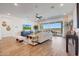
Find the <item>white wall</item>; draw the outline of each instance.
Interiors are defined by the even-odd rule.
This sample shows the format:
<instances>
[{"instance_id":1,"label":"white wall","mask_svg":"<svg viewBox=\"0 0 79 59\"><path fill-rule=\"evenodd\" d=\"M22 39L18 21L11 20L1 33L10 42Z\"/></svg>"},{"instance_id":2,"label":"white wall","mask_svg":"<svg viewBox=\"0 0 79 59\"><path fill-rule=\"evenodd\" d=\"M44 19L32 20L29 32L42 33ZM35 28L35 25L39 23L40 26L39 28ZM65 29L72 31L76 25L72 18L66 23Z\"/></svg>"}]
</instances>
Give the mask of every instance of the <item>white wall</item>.
<instances>
[{"instance_id":1,"label":"white wall","mask_svg":"<svg viewBox=\"0 0 79 59\"><path fill-rule=\"evenodd\" d=\"M75 29L79 29L77 27L77 14L76 3L73 11L73 26Z\"/></svg>"},{"instance_id":2,"label":"white wall","mask_svg":"<svg viewBox=\"0 0 79 59\"><path fill-rule=\"evenodd\" d=\"M29 23L33 24L33 22L32 22L28 19L22 19L10 16L8 17L3 16L5 17L0 17L0 22L1 34L0 36L4 37L11 36L16 36L18 32L22 31L22 25L25 24ZM7 25L9 25L11 28L11 30L9 31L6 30L6 27L3 27L2 24L3 21L6 21Z\"/></svg>"},{"instance_id":3,"label":"white wall","mask_svg":"<svg viewBox=\"0 0 79 59\"><path fill-rule=\"evenodd\" d=\"M76 32L78 32L79 34L79 28L77 28L77 12L76 3L73 11L73 27L75 28Z\"/></svg>"}]
</instances>

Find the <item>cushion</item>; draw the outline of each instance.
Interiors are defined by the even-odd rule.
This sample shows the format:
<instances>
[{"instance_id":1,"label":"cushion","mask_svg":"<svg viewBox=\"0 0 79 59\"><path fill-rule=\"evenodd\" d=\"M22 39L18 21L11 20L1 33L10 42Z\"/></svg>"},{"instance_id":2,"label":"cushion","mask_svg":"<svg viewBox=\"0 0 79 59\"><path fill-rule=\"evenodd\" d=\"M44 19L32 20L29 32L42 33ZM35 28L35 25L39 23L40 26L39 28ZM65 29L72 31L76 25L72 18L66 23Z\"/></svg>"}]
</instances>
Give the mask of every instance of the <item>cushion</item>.
<instances>
[{"instance_id":1,"label":"cushion","mask_svg":"<svg viewBox=\"0 0 79 59\"><path fill-rule=\"evenodd\" d=\"M23 31L20 33L22 34L20 35L25 37L33 33L33 31Z\"/></svg>"}]
</instances>

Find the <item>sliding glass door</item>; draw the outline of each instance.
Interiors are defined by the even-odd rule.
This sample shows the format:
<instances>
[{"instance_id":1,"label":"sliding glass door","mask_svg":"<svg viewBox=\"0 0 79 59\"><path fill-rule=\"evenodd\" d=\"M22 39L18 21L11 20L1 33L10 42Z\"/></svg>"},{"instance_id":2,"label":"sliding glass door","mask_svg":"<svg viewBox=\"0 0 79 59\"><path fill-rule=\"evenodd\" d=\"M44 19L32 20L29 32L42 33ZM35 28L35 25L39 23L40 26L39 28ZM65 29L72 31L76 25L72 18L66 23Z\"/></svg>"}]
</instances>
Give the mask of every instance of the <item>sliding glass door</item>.
<instances>
[{"instance_id":1,"label":"sliding glass door","mask_svg":"<svg viewBox=\"0 0 79 59\"><path fill-rule=\"evenodd\" d=\"M51 30L52 33L56 35L60 35L61 36L63 32L63 22L53 22L49 23L46 23L42 24L43 31L44 30Z\"/></svg>"}]
</instances>

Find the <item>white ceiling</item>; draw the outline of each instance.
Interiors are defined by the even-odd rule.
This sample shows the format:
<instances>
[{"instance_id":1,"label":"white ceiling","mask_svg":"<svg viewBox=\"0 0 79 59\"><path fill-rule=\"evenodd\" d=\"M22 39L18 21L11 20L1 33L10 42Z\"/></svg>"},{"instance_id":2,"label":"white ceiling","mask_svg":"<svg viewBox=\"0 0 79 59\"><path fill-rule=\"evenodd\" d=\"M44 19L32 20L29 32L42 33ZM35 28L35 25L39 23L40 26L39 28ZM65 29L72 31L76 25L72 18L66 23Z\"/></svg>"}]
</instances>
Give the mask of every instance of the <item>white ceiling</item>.
<instances>
[{"instance_id":1,"label":"white ceiling","mask_svg":"<svg viewBox=\"0 0 79 59\"><path fill-rule=\"evenodd\" d=\"M38 14L42 16L45 18L52 17L53 16L64 15L64 13L68 13L72 11L74 7L75 4L71 3L65 3L61 8L60 3L18 3L18 6L14 6L14 4L12 3L0 3L0 15L7 15L8 13L12 14L9 16L13 16L21 18L34 18L36 13L40 13ZM51 6L54 6L54 8L51 8Z\"/></svg>"}]
</instances>

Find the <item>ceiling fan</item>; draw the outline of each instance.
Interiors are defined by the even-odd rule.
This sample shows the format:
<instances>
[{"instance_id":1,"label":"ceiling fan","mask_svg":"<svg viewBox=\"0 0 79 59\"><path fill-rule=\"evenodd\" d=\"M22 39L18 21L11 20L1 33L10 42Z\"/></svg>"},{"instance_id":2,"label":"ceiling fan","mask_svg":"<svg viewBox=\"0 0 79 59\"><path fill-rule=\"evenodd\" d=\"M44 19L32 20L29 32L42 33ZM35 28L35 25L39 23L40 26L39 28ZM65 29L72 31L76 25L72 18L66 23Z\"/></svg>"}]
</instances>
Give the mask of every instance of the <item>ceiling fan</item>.
<instances>
[{"instance_id":1,"label":"ceiling fan","mask_svg":"<svg viewBox=\"0 0 79 59\"><path fill-rule=\"evenodd\" d=\"M44 16L39 16L39 14L37 12L35 16L37 19L42 19L43 17Z\"/></svg>"}]
</instances>

